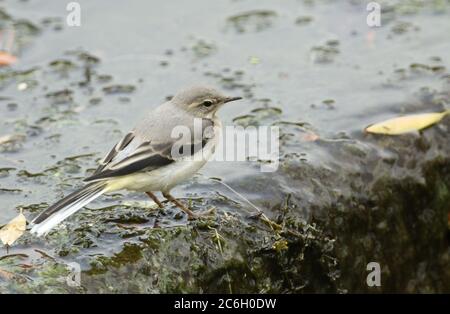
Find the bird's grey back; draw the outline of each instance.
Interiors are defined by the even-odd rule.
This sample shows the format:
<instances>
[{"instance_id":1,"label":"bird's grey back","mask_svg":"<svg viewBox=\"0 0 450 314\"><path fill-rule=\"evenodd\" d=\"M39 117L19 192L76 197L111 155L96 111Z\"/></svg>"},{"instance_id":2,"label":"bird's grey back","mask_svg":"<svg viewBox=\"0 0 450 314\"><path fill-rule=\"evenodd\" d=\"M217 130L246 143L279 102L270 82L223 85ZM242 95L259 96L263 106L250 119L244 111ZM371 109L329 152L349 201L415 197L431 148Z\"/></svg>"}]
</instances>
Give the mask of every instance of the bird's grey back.
<instances>
[{"instance_id":1,"label":"bird's grey back","mask_svg":"<svg viewBox=\"0 0 450 314\"><path fill-rule=\"evenodd\" d=\"M194 121L194 117L184 110L180 108L172 102L169 101L146 113L144 117L136 126L134 130L136 137L143 141L150 141L153 143L163 143L171 141L172 130L177 126L185 126L190 128L193 127Z\"/></svg>"}]
</instances>

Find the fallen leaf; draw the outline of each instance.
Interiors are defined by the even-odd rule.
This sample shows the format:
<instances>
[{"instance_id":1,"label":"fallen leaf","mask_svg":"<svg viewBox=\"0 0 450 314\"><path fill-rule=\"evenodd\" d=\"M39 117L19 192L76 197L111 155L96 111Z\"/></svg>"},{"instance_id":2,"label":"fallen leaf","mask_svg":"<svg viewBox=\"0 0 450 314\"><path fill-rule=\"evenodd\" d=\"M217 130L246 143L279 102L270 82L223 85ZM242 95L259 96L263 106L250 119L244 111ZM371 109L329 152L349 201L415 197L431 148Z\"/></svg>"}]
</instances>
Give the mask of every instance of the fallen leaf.
<instances>
[{"instance_id":1,"label":"fallen leaf","mask_svg":"<svg viewBox=\"0 0 450 314\"><path fill-rule=\"evenodd\" d=\"M6 225L0 230L0 239L3 243L3 244L7 246L11 246L18 238L22 236L26 229L26 219L22 212L22 208L19 215L13 219Z\"/></svg>"},{"instance_id":2,"label":"fallen leaf","mask_svg":"<svg viewBox=\"0 0 450 314\"><path fill-rule=\"evenodd\" d=\"M17 58L14 56L6 52L2 51L0 51L0 66L8 66L16 62L17 62Z\"/></svg>"},{"instance_id":3,"label":"fallen leaf","mask_svg":"<svg viewBox=\"0 0 450 314\"><path fill-rule=\"evenodd\" d=\"M424 129L437 123L441 121L445 116L450 114L450 110L440 113L428 113L411 115L390 119L383 122L377 123L369 126L364 130L368 133L391 135L397 135L420 130Z\"/></svg>"}]
</instances>

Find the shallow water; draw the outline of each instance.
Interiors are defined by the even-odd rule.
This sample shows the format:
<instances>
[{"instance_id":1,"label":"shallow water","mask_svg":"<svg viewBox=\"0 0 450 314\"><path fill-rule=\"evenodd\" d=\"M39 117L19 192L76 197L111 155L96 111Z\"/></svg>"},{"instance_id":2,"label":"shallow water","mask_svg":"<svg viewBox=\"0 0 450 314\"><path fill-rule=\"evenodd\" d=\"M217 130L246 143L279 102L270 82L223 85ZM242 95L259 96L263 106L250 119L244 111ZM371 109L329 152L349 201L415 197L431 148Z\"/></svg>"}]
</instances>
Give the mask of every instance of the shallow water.
<instances>
[{"instance_id":1,"label":"shallow water","mask_svg":"<svg viewBox=\"0 0 450 314\"><path fill-rule=\"evenodd\" d=\"M392 9L383 13L382 28L369 28L366 23L365 1L259 1L126 1L81 1L82 26L69 28L65 23L65 4L59 1L4 1L2 7L14 20L25 19L37 26L39 33L26 30L16 34L17 40L23 38L24 44L15 48L20 61L11 68L0 69L0 136L15 135L14 142L0 145L0 225L15 217L21 206L29 218L80 184L80 179L95 168L96 162L139 118L143 112L160 104L182 87L200 83L216 86L232 96L245 96L244 100L224 108L220 114L226 125L248 122L244 117L250 114L260 123L290 122L306 125L295 132L313 132L324 139L364 139L363 130L368 124L407 112L440 111L449 105L440 100L440 94L450 91L448 72L450 44L448 37L450 26L448 1L437 1L421 6L403 6L391 1ZM121 250L124 244L137 242L142 230L155 225L156 213L148 214L147 200L142 194L124 193L101 198L75 217L51 240L29 238L12 249L12 253L31 252L38 247L82 263L85 270L95 256L109 256ZM221 205L216 193L240 203L234 194L205 178L218 177L231 185L238 184L243 194L264 210L280 202L285 191L273 191L262 196L240 185L248 175L259 176L258 167L247 163L213 162L207 165L195 179L176 188L174 194L181 197L192 197L198 209L218 202L219 212L236 210L243 215L248 211L247 205L232 206L226 202ZM333 155L314 143L301 140L286 150L300 153L305 162L320 165L333 161ZM186 224L175 208L169 208L159 220L158 225L169 227ZM263 118L251 110L270 107L281 109ZM75 238L68 230L81 229ZM104 208L100 217L93 208ZM95 226L95 219L103 222L102 226Z\"/></svg>"}]
</instances>

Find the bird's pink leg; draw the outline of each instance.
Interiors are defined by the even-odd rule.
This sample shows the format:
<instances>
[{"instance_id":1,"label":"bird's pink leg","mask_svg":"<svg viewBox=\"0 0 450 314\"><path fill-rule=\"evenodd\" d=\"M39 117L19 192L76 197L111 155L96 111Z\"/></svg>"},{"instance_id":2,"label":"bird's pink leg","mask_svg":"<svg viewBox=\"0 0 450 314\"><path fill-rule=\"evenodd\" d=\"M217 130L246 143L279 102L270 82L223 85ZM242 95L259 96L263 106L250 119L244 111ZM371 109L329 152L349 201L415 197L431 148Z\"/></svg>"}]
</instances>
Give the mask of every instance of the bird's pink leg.
<instances>
[{"instance_id":1,"label":"bird's pink leg","mask_svg":"<svg viewBox=\"0 0 450 314\"><path fill-rule=\"evenodd\" d=\"M163 193L163 195L165 198L173 203L182 210L188 214L188 218L191 220L194 219L198 218L197 217L190 209L185 206L171 195L168 193Z\"/></svg>"},{"instance_id":2,"label":"bird's pink leg","mask_svg":"<svg viewBox=\"0 0 450 314\"><path fill-rule=\"evenodd\" d=\"M163 205L158 199L152 192L144 192L161 208L163 208Z\"/></svg>"}]
</instances>

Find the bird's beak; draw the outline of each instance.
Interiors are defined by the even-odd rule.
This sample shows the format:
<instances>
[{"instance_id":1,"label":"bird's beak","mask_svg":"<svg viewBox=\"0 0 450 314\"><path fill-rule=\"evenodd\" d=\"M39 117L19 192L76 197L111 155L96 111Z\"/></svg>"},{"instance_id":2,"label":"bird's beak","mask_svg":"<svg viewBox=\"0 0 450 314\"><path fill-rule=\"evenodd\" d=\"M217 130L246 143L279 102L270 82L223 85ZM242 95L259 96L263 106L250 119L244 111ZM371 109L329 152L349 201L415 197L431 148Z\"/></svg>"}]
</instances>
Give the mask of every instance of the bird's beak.
<instances>
[{"instance_id":1,"label":"bird's beak","mask_svg":"<svg viewBox=\"0 0 450 314\"><path fill-rule=\"evenodd\" d=\"M242 99L242 97L229 97L225 98L224 104L225 103L226 103Z\"/></svg>"}]
</instances>

